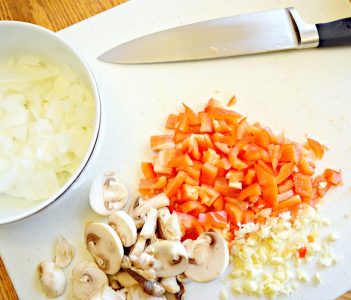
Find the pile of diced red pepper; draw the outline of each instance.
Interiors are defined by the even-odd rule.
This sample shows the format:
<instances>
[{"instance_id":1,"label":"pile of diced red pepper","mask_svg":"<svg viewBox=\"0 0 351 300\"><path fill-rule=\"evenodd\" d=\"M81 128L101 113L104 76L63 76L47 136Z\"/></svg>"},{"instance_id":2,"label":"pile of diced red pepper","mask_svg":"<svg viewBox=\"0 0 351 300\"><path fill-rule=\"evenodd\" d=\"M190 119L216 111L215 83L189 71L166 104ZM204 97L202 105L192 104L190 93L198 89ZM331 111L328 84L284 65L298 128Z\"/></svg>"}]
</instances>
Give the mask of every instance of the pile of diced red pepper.
<instances>
[{"instance_id":1,"label":"pile of diced red pepper","mask_svg":"<svg viewBox=\"0 0 351 300\"><path fill-rule=\"evenodd\" d=\"M203 111L196 113L183 103L184 112L169 115L165 127L173 130L173 134L152 136L150 142L155 155L152 162L142 162L141 167L144 177L140 181L139 192L146 199L162 192L166 193L170 199L170 210L178 213L184 238L195 238L203 231L214 230L221 233L229 242L234 238L234 230L238 228L238 223L258 222L263 224L267 217L267 207L269 216L276 216L288 210L295 218L303 202L313 206L323 197L330 187L340 185L342 181L340 172L328 168L321 175L315 176L315 159L320 159L324 156L325 147L313 139L308 138L306 144L302 145L285 138L283 134L274 135L269 128L262 127L259 123L250 124L245 117L230 109L222 107L216 100L211 99ZM235 104L235 96L228 103ZM266 213L260 213L264 208Z\"/></svg>"}]
</instances>

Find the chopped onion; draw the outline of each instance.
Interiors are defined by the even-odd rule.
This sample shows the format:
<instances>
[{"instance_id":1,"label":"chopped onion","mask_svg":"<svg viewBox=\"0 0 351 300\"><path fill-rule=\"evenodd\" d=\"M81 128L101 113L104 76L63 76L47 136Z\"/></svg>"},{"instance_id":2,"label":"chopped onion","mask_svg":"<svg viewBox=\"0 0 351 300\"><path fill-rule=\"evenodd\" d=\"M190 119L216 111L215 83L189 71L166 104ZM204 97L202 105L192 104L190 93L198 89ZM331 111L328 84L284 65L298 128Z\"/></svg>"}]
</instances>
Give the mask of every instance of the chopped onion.
<instances>
[{"instance_id":1,"label":"chopped onion","mask_svg":"<svg viewBox=\"0 0 351 300\"><path fill-rule=\"evenodd\" d=\"M91 93L79 77L67 65L58 65L37 56L28 55L16 58L11 58L7 63L0 65L0 198L6 195L32 201L48 198L60 189L78 167L87 150L92 136L95 107Z\"/></svg>"}]
</instances>

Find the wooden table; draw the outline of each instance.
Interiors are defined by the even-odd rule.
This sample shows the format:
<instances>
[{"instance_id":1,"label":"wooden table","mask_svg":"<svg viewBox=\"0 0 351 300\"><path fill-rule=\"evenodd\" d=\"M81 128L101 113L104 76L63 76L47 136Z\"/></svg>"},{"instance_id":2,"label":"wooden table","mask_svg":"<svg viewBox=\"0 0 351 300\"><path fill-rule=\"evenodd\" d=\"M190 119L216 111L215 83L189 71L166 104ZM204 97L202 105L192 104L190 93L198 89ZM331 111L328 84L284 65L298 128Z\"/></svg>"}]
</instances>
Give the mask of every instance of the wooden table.
<instances>
[{"instance_id":1,"label":"wooden table","mask_svg":"<svg viewBox=\"0 0 351 300\"><path fill-rule=\"evenodd\" d=\"M128 0L57 0L53 1L49 0L0 0L0 20L14 20L30 22L40 25L52 30L57 31L103 11L127 1ZM0 257L0 300L13 300L18 298L1 259ZM351 300L351 291L343 296L337 300Z\"/></svg>"}]
</instances>

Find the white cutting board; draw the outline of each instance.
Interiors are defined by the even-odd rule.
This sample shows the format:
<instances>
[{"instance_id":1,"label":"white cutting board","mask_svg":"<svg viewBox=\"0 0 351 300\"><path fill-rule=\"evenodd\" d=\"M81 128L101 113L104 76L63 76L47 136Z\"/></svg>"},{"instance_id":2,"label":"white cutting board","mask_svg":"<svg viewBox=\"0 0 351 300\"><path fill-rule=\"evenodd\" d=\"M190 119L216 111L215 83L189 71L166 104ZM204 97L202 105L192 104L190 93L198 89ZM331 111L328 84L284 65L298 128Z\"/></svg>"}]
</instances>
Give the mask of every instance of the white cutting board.
<instances>
[{"instance_id":1,"label":"white cutting board","mask_svg":"<svg viewBox=\"0 0 351 300\"><path fill-rule=\"evenodd\" d=\"M345 256L343 262L326 270L319 270L325 283L316 287L311 283L303 284L289 299L334 299L351 288L351 220L344 217L345 213L351 210L351 61L351 48L307 50L200 62L128 66L108 64L95 60L98 55L117 44L145 34L171 27L208 19L279 7L296 6L306 21L316 23L351 16L351 3L347 0L301 0L297 1L281 0L147 0L133 0L57 33L79 50L89 63L97 79L103 101L105 125L100 151L95 154L93 164L85 175L83 183L45 210L32 217L13 224L0 226L0 251L20 299L45 299L38 286L35 275L35 269L39 261L53 258L53 242L60 233L76 246L77 254L72 265L90 258L83 244L83 230L85 221L101 219L91 212L88 203L88 189L92 178L104 170L116 169L134 197L140 175L138 163L151 157L148 147L149 135L161 133L167 114L181 110L181 101L185 101L196 109L201 108L210 96L226 102L234 93L238 99L237 110L249 116L250 121L258 121L278 132L284 128L288 137L302 141L306 134L326 144L330 149L325 158L326 165L343 169L345 186L328 193L324 214L332 219L333 225L321 234L336 231L342 238L334 244L336 254ZM208 284L187 286L187 299L218 299L219 291L225 286L219 281ZM70 281L63 299L72 298ZM71 266L65 273L71 278Z\"/></svg>"}]
</instances>

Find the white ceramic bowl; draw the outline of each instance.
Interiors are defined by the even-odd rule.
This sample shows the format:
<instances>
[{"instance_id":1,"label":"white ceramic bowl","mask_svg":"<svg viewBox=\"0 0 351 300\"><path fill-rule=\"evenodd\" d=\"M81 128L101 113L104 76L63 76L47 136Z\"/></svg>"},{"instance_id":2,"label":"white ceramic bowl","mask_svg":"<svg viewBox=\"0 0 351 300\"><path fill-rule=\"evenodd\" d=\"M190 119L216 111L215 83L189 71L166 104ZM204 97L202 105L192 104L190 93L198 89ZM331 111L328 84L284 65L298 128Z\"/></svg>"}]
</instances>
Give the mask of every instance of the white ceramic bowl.
<instances>
[{"instance_id":1,"label":"white ceramic bowl","mask_svg":"<svg viewBox=\"0 0 351 300\"><path fill-rule=\"evenodd\" d=\"M100 99L97 86L94 77L87 64L75 50L53 32L42 27L28 23L12 21L0 21L0 61L14 55L29 54L36 54L40 56L46 57L59 64L66 64L76 73L80 76L93 95L96 109L93 135L87 151L78 168L68 181L62 186L60 190L49 198L41 201L30 202L20 199L10 199L12 201L0 200L0 224L9 223L24 218L33 214L44 208L62 196L77 179L80 175L87 164L91 156L96 144L99 132L101 119L101 108Z\"/></svg>"}]
</instances>

